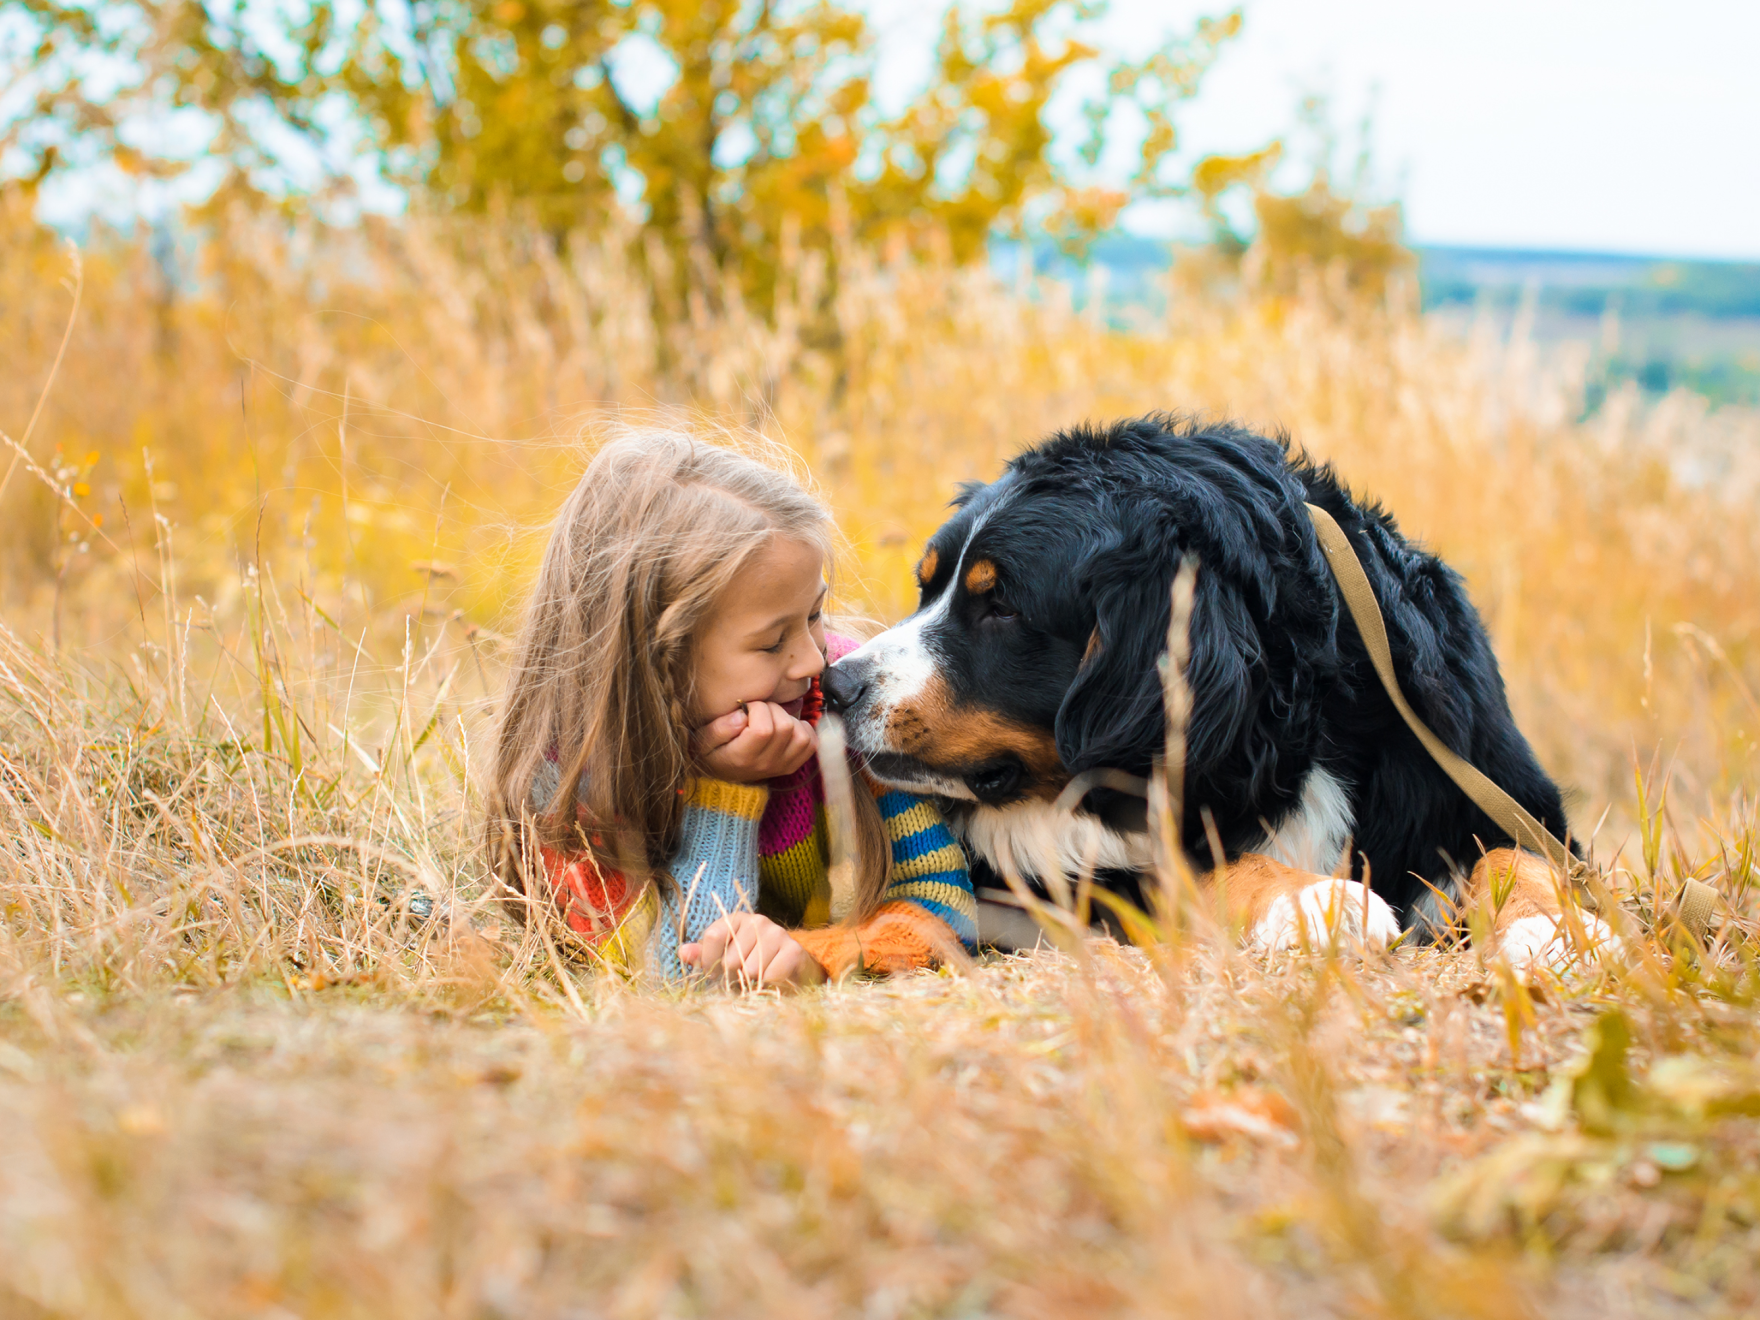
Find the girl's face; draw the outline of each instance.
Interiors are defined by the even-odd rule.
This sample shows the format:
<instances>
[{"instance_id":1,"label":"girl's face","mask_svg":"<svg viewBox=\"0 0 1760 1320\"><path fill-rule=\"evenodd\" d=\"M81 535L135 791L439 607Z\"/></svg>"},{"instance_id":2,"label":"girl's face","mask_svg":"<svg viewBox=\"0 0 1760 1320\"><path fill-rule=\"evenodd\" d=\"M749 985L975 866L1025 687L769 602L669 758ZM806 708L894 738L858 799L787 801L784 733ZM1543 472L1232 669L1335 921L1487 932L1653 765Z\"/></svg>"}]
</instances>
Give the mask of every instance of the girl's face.
<instances>
[{"instance_id":1,"label":"girl's face","mask_svg":"<svg viewBox=\"0 0 1760 1320\"><path fill-rule=\"evenodd\" d=\"M777 534L760 550L716 605L699 632L694 649L694 699L690 717L694 728L734 711L744 703L775 702L797 718L812 679L824 669L826 648L822 613L826 593L821 552L817 547Z\"/></svg>"}]
</instances>

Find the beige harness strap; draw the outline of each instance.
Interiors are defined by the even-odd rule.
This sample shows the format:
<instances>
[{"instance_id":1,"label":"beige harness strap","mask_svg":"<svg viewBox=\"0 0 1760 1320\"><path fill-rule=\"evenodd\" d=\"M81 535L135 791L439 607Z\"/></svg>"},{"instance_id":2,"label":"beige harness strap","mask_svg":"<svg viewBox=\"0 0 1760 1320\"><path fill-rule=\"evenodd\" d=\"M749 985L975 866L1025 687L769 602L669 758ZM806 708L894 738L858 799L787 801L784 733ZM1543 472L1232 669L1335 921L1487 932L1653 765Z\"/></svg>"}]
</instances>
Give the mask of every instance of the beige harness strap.
<instances>
[{"instance_id":1,"label":"beige harness strap","mask_svg":"<svg viewBox=\"0 0 1760 1320\"><path fill-rule=\"evenodd\" d=\"M1573 876L1584 865L1534 817L1488 777L1445 745L1412 710L1398 683L1383 620L1373 589L1345 532L1326 511L1308 503L1307 508L1332 573L1383 686L1405 723L1444 772L1494 823L1521 846L1545 857L1566 876ZM1704 937L1714 913L1716 892L1704 883L1690 879L1683 884L1678 917L1699 939Z\"/></svg>"}]
</instances>

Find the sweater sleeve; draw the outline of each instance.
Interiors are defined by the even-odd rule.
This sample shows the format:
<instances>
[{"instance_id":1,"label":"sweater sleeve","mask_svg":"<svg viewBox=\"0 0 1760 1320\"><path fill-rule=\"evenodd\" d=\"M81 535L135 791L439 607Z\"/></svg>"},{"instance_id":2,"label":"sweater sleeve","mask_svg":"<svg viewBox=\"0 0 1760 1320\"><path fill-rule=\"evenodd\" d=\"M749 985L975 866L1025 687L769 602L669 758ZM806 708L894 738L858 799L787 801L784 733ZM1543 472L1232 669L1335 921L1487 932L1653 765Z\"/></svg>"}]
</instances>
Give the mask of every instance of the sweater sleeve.
<instances>
[{"instance_id":1,"label":"sweater sleeve","mask_svg":"<svg viewBox=\"0 0 1760 1320\"><path fill-rule=\"evenodd\" d=\"M759 890L758 825L768 801L769 788L702 778L692 784L683 814L680 848L669 867L676 891L655 905L651 888L637 894L621 873L598 866L588 850L564 853L543 849L543 862L556 899L570 928L608 961L625 965L646 935L647 961L668 981L681 979L687 974L677 955L679 944L696 940L715 920L734 911L753 911ZM553 810L560 777L554 760L541 763L531 791L534 810Z\"/></svg>"},{"instance_id":2,"label":"sweater sleeve","mask_svg":"<svg viewBox=\"0 0 1760 1320\"><path fill-rule=\"evenodd\" d=\"M939 811L926 800L907 793L888 791L876 795L892 848L892 876L875 912L858 926L832 926L790 933L834 980L858 969L873 974L890 974L961 961L977 942L976 904L964 853Z\"/></svg>"},{"instance_id":3,"label":"sweater sleeve","mask_svg":"<svg viewBox=\"0 0 1760 1320\"><path fill-rule=\"evenodd\" d=\"M594 955L612 965L627 966L652 927L653 906L645 893L638 893L621 872L602 865L582 839L583 847L562 849L541 848L541 860L550 893L568 927ZM532 811L541 814L560 810L556 798L560 785L560 768L554 752L539 763L529 790ZM597 846L597 835L590 841Z\"/></svg>"},{"instance_id":4,"label":"sweater sleeve","mask_svg":"<svg viewBox=\"0 0 1760 1320\"><path fill-rule=\"evenodd\" d=\"M758 895L759 871L758 838L760 820L768 801L768 790L763 784L738 784L705 778L695 781L689 793L682 825L681 845L669 868L676 890L663 901L649 944L649 960L666 981L681 980L688 974L678 957L679 945L697 940L711 924L730 913L754 911Z\"/></svg>"},{"instance_id":5,"label":"sweater sleeve","mask_svg":"<svg viewBox=\"0 0 1760 1320\"><path fill-rule=\"evenodd\" d=\"M965 855L939 810L923 797L895 790L882 793L877 799L891 846L892 874L881 903L909 903L942 920L968 951L975 949L978 935L976 902Z\"/></svg>"}]
</instances>

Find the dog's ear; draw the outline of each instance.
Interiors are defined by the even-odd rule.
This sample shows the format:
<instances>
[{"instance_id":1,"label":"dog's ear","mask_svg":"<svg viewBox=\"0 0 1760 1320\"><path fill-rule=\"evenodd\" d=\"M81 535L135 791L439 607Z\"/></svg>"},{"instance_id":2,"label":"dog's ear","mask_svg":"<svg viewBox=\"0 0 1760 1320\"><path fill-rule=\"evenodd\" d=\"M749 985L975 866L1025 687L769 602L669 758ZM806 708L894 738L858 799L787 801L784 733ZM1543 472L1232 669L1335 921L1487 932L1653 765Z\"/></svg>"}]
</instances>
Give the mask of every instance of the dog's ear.
<instances>
[{"instance_id":1,"label":"dog's ear","mask_svg":"<svg viewBox=\"0 0 1760 1320\"><path fill-rule=\"evenodd\" d=\"M1096 625L1083 662L1059 709L1054 729L1060 758L1070 773L1106 767L1146 776L1165 746L1165 703L1159 659L1165 653L1177 549L1159 549L1153 562L1115 547L1085 579L1095 608ZM1232 747L1239 738L1242 723L1252 718L1253 672L1260 655L1257 631L1239 591L1200 562L1189 630L1189 658L1185 675L1194 699L1186 737L1188 774L1197 771ZM1091 811L1101 805L1090 796Z\"/></svg>"},{"instance_id":2,"label":"dog's ear","mask_svg":"<svg viewBox=\"0 0 1760 1320\"><path fill-rule=\"evenodd\" d=\"M1164 647L1170 609L1170 578L1158 571L1131 571L1128 562L1089 571L1085 584L1095 608L1095 624L1080 667L1059 708L1054 728L1060 760L1070 773L1109 767L1145 776L1163 738L1163 700L1156 658ZM1116 552L1108 548L1090 557L1090 564Z\"/></svg>"}]
</instances>

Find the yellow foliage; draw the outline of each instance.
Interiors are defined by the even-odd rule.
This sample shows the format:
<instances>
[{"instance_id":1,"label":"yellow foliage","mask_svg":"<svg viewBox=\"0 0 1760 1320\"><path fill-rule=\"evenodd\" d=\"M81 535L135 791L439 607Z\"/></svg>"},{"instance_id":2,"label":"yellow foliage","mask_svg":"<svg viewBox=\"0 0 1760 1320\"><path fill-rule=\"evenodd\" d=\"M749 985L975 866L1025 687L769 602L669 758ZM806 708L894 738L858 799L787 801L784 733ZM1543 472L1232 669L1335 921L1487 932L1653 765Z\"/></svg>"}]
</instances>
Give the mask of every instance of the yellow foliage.
<instances>
[{"instance_id":1,"label":"yellow foliage","mask_svg":"<svg viewBox=\"0 0 1760 1320\"><path fill-rule=\"evenodd\" d=\"M1177 142L1172 117L1241 23L1237 10L1126 59L1097 44L1107 0L955 0L946 7L923 81L898 106L875 98L880 41L863 8L833 0L757 5L744 0L647 0L640 4L547 0L467 0L436 7L306 5L238 20L213 15L197 0L115 0L103 25L78 8L23 0L43 34L40 57L132 69L123 89L95 97L81 78L49 78L39 110L89 157L100 152L128 172L182 173L192 160L148 155L128 143L130 125L175 107L199 107L219 129L200 161L228 168L216 206L287 198L291 172L277 153L296 140L328 162L347 152L406 190L412 209L429 214L514 215L554 238L639 227L645 240L631 250L658 298L718 309L731 289L767 314L779 272L810 252L824 265L814 334L836 334L826 302L841 270L826 258L841 242L946 244L956 263L983 258L992 233L1040 221L1076 243L1112 224L1124 200L1178 191L1168 173ZM1081 104L1069 162L1053 161L1047 107L1071 88ZM1130 143L1137 159L1117 198L1092 186L1107 147ZM63 166L54 148L17 144L26 175L39 181ZM347 196L344 170L292 192Z\"/></svg>"}]
</instances>

